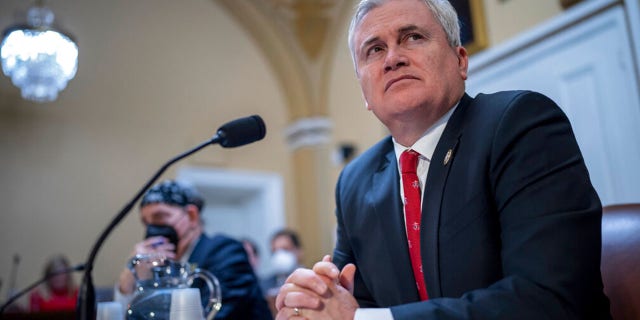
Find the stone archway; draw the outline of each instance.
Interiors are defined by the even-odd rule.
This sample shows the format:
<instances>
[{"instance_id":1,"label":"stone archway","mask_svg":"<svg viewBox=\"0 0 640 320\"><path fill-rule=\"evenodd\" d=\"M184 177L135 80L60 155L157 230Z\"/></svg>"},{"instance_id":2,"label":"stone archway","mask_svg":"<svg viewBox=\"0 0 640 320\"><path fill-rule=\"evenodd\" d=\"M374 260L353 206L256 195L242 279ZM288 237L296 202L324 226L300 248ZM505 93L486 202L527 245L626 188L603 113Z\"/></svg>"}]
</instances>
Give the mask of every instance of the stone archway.
<instances>
[{"instance_id":1,"label":"stone archway","mask_svg":"<svg viewBox=\"0 0 640 320\"><path fill-rule=\"evenodd\" d=\"M300 232L305 248L305 264L310 265L332 250L334 238L334 226L327 217L334 211L333 194L326 194L334 181L329 181L330 161L332 121L328 117L328 83L338 36L342 32L346 32L347 20L352 11L354 0L216 0L244 27L266 56L278 80L286 99L290 125L286 134L292 157L296 211L287 213L287 224Z\"/></svg>"}]
</instances>

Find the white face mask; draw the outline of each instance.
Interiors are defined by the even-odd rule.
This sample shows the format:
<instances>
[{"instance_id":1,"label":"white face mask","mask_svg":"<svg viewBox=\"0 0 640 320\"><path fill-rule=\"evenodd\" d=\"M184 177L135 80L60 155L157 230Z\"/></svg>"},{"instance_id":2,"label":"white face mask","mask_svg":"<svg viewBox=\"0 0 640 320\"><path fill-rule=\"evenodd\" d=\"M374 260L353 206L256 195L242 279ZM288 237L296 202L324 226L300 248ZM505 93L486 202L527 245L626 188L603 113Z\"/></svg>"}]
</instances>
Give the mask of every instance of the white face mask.
<instances>
[{"instance_id":1,"label":"white face mask","mask_svg":"<svg viewBox=\"0 0 640 320\"><path fill-rule=\"evenodd\" d=\"M280 249L275 251L271 257L270 262L270 266L272 274L288 274L292 272L297 266L297 257L293 252L285 250Z\"/></svg>"}]
</instances>

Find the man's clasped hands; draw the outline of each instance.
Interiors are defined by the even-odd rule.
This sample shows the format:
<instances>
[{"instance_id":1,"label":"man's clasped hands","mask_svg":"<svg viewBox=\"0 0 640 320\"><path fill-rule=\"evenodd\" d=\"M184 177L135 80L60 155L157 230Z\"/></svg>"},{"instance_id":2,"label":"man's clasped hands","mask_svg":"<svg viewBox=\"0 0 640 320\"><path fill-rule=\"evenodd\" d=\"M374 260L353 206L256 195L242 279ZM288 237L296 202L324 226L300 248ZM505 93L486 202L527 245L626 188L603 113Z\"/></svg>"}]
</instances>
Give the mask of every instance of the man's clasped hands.
<instances>
[{"instance_id":1,"label":"man's clasped hands","mask_svg":"<svg viewBox=\"0 0 640 320\"><path fill-rule=\"evenodd\" d=\"M277 296L276 301L277 312L276 320L291 319L353 319L358 305L353 295L353 287L356 268L354 264L348 264L340 271L332 261L330 256L326 255L321 261L316 263L312 269L299 268L290 275Z\"/></svg>"}]
</instances>

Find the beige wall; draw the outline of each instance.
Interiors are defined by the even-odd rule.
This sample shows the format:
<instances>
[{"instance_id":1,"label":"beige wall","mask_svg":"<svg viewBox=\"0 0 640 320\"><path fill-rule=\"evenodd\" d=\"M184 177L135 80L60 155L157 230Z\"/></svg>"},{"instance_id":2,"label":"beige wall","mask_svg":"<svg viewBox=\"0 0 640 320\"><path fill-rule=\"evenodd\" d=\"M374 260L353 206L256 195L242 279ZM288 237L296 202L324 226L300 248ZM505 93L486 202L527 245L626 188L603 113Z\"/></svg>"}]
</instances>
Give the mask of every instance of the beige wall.
<instances>
[{"instance_id":1,"label":"beige wall","mask_svg":"<svg viewBox=\"0 0 640 320\"><path fill-rule=\"evenodd\" d=\"M559 0L484 0L485 15L487 26L488 37L490 45L496 45L509 39L515 35L528 29L562 12Z\"/></svg>"},{"instance_id":2,"label":"beige wall","mask_svg":"<svg viewBox=\"0 0 640 320\"><path fill-rule=\"evenodd\" d=\"M83 261L99 232L164 161L210 137L218 126L230 119L259 113L267 123L268 133L264 141L238 149L211 147L180 163L273 172L283 175L286 194L293 194L292 160L284 139L284 129L288 123L284 94L264 56L245 31L213 0L140 0L84 1L60 0L48 2L57 15L57 23L73 33L80 47L79 72L55 103L35 104L22 100L8 78L0 75L0 202L3 210L0 214L0 278L4 279L0 299L4 299L13 253L20 253L22 260L16 287L22 288L40 276L41 267L49 253L64 252L75 263ZM335 125L332 145L342 142L353 142L361 152L385 134L384 129L364 107L346 47L346 34L342 32L330 76L330 115ZM536 1L522 0L501 1L487 0L485 4L490 43L497 43L560 12L555 0ZM94 275L96 285L105 286L114 282L133 243L142 237L142 230L135 209L108 239L100 253ZM21 0L2 0L0 4L0 28L4 29L22 16L29 3ZM333 201L333 184L341 168L331 165L325 201ZM297 200L289 196L285 203L289 215ZM327 212L326 219L333 221L332 212ZM163 177L173 177L174 169Z\"/></svg>"},{"instance_id":3,"label":"beige wall","mask_svg":"<svg viewBox=\"0 0 640 320\"><path fill-rule=\"evenodd\" d=\"M211 147L180 163L276 172L284 177L286 192L291 193L288 152L282 136L287 117L281 92L263 57L240 27L211 0L172 1L167 0L114 1L57 1L50 4L59 17L58 22L74 34L80 46L79 72L56 102L42 105L22 101L8 78L0 76L0 174L2 178L0 228L0 247L4 257L0 261L0 277L7 280L12 254L19 253L23 260L18 275L18 288L38 278L46 256L53 252L64 252L74 262L84 261L98 233L133 194L167 159L211 137L219 125L234 118L259 113L268 125L268 134L264 141L238 149ZM99 256L94 273L96 285L109 285L114 282L133 243L142 237L142 230L135 209L108 239ZM28 2L17 0L0 2L0 21L4 29L15 11L24 9ZM288 199L286 207L290 211L293 199ZM163 177L172 177L175 171L171 170Z\"/></svg>"}]
</instances>

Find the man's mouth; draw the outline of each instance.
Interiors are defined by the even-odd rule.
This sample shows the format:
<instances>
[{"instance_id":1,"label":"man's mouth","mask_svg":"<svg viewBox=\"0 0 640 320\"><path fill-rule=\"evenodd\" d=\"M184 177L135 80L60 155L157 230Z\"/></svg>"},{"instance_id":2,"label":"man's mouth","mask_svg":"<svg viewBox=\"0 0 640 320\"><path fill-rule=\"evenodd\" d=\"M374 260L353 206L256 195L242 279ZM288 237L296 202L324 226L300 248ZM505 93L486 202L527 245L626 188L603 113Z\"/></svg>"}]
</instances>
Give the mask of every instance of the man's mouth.
<instances>
[{"instance_id":1,"label":"man's mouth","mask_svg":"<svg viewBox=\"0 0 640 320\"><path fill-rule=\"evenodd\" d=\"M411 80L415 80L419 79L415 77L410 75L405 75L395 78L392 79L386 83L385 88L385 92L394 84L400 81L409 79Z\"/></svg>"}]
</instances>

